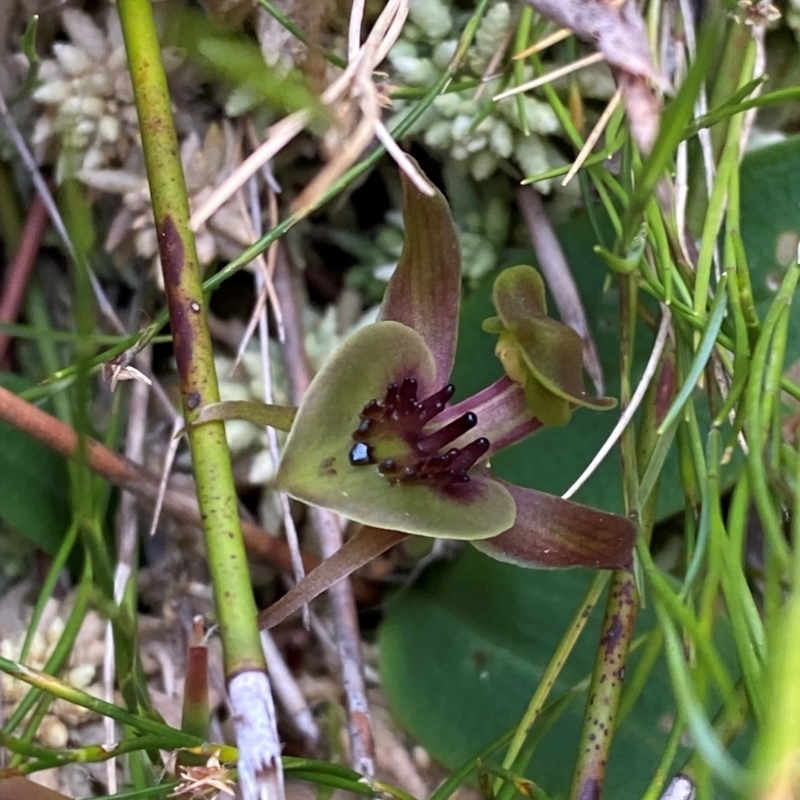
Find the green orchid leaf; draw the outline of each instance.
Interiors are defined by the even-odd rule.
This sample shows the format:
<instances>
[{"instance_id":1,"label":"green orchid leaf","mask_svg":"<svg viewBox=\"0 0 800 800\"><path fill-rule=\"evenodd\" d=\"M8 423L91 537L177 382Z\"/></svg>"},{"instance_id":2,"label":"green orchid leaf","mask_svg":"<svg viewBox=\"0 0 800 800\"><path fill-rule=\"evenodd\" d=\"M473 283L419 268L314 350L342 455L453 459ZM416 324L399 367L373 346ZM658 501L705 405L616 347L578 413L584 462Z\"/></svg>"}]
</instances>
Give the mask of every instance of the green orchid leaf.
<instances>
[{"instance_id":1,"label":"green orchid leaf","mask_svg":"<svg viewBox=\"0 0 800 800\"><path fill-rule=\"evenodd\" d=\"M496 352L510 378L524 387L527 402L538 418L547 425L563 425L569 420L573 406L583 406L602 411L616 406L614 398L592 398L585 393L583 379L583 344L579 335L569 326L547 316L544 283L535 268L521 265L504 270L496 279L493 289L493 301L499 316L484 321L484 330L496 333L502 324Z\"/></svg>"},{"instance_id":2,"label":"green orchid leaf","mask_svg":"<svg viewBox=\"0 0 800 800\"><path fill-rule=\"evenodd\" d=\"M542 568L587 567L601 569L629 569L632 564L632 552L636 536L635 526L624 517L590 508L558 497L508 483L501 482L513 497L517 508L517 517L513 527L497 536L473 543L476 548L498 560L526 567Z\"/></svg>"},{"instance_id":3,"label":"green orchid leaf","mask_svg":"<svg viewBox=\"0 0 800 800\"><path fill-rule=\"evenodd\" d=\"M460 301L461 263L460 247L449 206L442 193L435 189L433 197L424 194L402 173L405 237L404 246L397 267L388 284L381 309L381 319L400 322L415 330L422 336L435 358L437 380L443 386L450 377L455 357Z\"/></svg>"},{"instance_id":4,"label":"green orchid leaf","mask_svg":"<svg viewBox=\"0 0 800 800\"><path fill-rule=\"evenodd\" d=\"M549 677L548 666L595 574L591 570L526 570L490 559L469 547L458 559L432 567L413 585L388 602L379 633L381 685L396 721L440 763L453 771L475 761L474 755L518 725L536 687ZM648 647L640 647L626 664L627 682L642 665L650 675L644 691L638 693L623 723L616 728L603 798L610 800L642 800L663 757L672 722L678 712L664 656L660 656L652 673L641 657L648 658ZM569 798L586 704L585 682L596 662L603 608L599 602L552 687L548 700L558 707L575 697L551 729L540 717L525 745L534 752L530 765L513 773L533 779L543 792L533 797ZM658 622L651 602L637 614L636 636L657 634ZM692 753L693 741L680 741L671 769L676 770ZM515 790L513 800L533 800ZM723 800L716 786L707 796ZM715 643L719 642L718 624L714 623ZM483 763L488 767L500 760L494 758Z\"/></svg>"},{"instance_id":5,"label":"green orchid leaf","mask_svg":"<svg viewBox=\"0 0 800 800\"><path fill-rule=\"evenodd\" d=\"M69 524L70 510L68 468L64 458L40 442L9 424L0 422L0 474L2 478L0 494L0 528L6 525L16 530L37 547L53 556L62 544ZM0 387L19 394L31 387L27 381L12 373L0 372ZM7 541L2 547L9 546Z\"/></svg>"},{"instance_id":6,"label":"green orchid leaf","mask_svg":"<svg viewBox=\"0 0 800 800\"><path fill-rule=\"evenodd\" d=\"M243 420L262 426L270 426L282 431L289 432L297 412L296 408L292 407L273 405L255 401L224 401L207 405L200 412L195 425L211 421L218 421Z\"/></svg>"},{"instance_id":7,"label":"green orchid leaf","mask_svg":"<svg viewBox=\"0 0 800 800\"><path fill-rule=\"evenodd\" d=\"M493 536L511 527L516 513L513 498L503 486L483 474L444 489L417 483L389 482L373 463L351 463L350 456L356 442L353 436L360 424L361 411L371 400L383 398L390 384L400 385L405 379L415 379L423 398L441 387L436 384L436 362L425 341L417 332L398 322L386 321L367 326L353 334L332 356L312 382L300 406L285 447L276 485L293 497L316 506L328 508L365 525L425 536L470 540ZM381 441L385 457L393 447L404 448L402 441Z\"/></svg>"}]
</instances>

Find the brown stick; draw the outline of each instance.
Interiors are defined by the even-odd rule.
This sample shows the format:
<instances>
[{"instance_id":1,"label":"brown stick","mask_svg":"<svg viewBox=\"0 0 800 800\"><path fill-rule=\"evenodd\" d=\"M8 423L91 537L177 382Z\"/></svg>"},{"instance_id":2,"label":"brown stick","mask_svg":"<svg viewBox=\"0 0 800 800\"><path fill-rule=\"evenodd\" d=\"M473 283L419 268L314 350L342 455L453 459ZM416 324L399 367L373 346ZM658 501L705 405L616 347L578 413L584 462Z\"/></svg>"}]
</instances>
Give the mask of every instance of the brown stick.
<instances>
[{"instance_id":1,"label":"brown stick","mask_svg":"<svg viewBox=\"0 0 800 800\"><path fill-rule=\"evenodd\" d=\"M4 388L0 386L0 419L29 435L68 458L74 457L78 449L79 436L69 425L25 401ZM146 469L118 455L95 440L87 438L86 451L90 468L113 483L152 505L158 496L159 480ZM290 553L284 540L276 538L255 524L242 520L243 535L248 553L252 558L272 564L284 571L291 571ZM163 510L193 524L200 525L201 519L195 498L183 492L168 490L164 499ZM361 581L357 584L359 596L365 602L374 602L375 594L367 582ZM309 554L303 554L305 569L310 571L320 563L319 559Z\"/></svg>"},{"instance_id":2,"label":"brown stick","mask_svg":"<svg viewBox=\"0 0 800 800\"><path fill-rule=\"evenodd\" d=\"M52 790L21 776L11 776L0 779L0 800L70 800L66 795Z\"/></svg>"}]
</instances>

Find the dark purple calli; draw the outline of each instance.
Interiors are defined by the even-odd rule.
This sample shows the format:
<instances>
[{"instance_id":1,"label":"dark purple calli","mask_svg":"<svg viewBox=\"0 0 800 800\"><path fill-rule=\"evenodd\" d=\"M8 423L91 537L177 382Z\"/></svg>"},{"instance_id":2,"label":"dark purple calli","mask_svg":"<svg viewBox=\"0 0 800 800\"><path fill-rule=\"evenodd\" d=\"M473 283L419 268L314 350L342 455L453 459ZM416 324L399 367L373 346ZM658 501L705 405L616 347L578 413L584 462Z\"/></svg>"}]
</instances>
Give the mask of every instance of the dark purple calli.
<instances>
[{"instance_id":1,"label":"dark purple calli","mask_svg":"<svg viewBox=\"0 0 800 800\"><path fill-rule=\"evenodd\" d=\"M635 531L629 520L494 478L487 465L491 453L520 440L545 423L564 424L576 406L604 409L614 407L613 399L588 397L583 390L581 338L571 329L546 315L543 281L532 267L515 267L500 273L493 295L498 313L484 327L499 336L497 351L508 375L467 400L451 406L454 389L449 381L455 355L460 297L461 266L457 238L447 202L439 192L429 198L404 179L405 248L386 293L379 320L353 334L317 374L302 401L285 446L277 481L278 487L296 499L333 510L365 526L358 535L261 617L263 625L272 625L319 592L407 535L467 540L493 557L529 567L630 568Z\"/></svg>"}]
</instances>

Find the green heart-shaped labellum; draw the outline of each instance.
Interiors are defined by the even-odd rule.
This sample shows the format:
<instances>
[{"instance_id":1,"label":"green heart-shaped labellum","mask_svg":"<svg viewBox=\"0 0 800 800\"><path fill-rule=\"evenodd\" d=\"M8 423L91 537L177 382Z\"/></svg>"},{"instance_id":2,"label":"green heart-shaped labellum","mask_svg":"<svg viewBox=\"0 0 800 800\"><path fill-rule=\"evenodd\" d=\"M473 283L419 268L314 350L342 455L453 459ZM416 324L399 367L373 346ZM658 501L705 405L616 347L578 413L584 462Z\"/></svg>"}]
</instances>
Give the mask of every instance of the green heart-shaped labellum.
<instances>
[{"instance_id":1,"label":"green heart-shaped labellum","mask_svg":"<svg viewBox=\"0 0 800 800\"><path fill-rule=\"evenodd\" d=\"M383 397L389 384L401 384L406 377L416 379L420 395L425 397L441 387L433 385L436 367L432 353L420 335L401 323L387 321L370 325L354 333L329 360L313 380L301 404L285 446L276 485L291 496L315 506L326 507L362 524L425 536L469 540L489 538L512 527L517 512L513 498L501 484L484 474L473 476L466 482L442 488L418 484L390 483L373 464L352 465L349 456L362 409L371 400ZM398 449L407 446L398 440Z\"/></svg>"}]
</instances>

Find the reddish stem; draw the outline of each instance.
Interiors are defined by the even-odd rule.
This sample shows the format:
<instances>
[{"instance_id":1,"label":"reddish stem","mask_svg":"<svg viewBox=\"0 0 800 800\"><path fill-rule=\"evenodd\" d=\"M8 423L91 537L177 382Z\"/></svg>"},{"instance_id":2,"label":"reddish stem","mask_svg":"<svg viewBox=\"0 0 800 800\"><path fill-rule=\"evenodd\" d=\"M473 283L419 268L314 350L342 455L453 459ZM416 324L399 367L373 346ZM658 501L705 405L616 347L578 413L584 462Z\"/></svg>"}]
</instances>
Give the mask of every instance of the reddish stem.
<instances>
[{"instance_id":1,"label":"reddish stem","mask_svg":"<svg viewBox=\"0 0 800 800\"><path fill-rule=\"evenodd\" d=\"M27 434L68 458L74 457L78 451L79 437L73 428L0 386L0 419ZM86 455L90 468L114 484L153 504L159 492L159 479L144 468L123 458L95 440L86 439ZM246 547L251 557L274 565L284 571L291 571L291 559L286 543L246 520L241 521ZM200 514L195 497L176 491L167 491L162 508L174 515L199 526ZM374 602L376 598L373 588L364 581L356 580L355 584L357 595L366 603ZM303 554L303 561L307 571L314 569L321 561L310 554Z\"/></svg>"},{"instance_id":2,"label":"reddish stem","mask_svg":"<svg viewBox=\"0 0 800 800\"><path fill-rule=\"evenodd\" d=\"M17 320L40 246L42 238L48 219L47 209L38 192L33 199L23 231L19 247L9 267L0 298L0 323L12 323ZM0 332L0 368L8 368L8 349L11 337L7 333Z\"/></svg>"}]
</instances>

